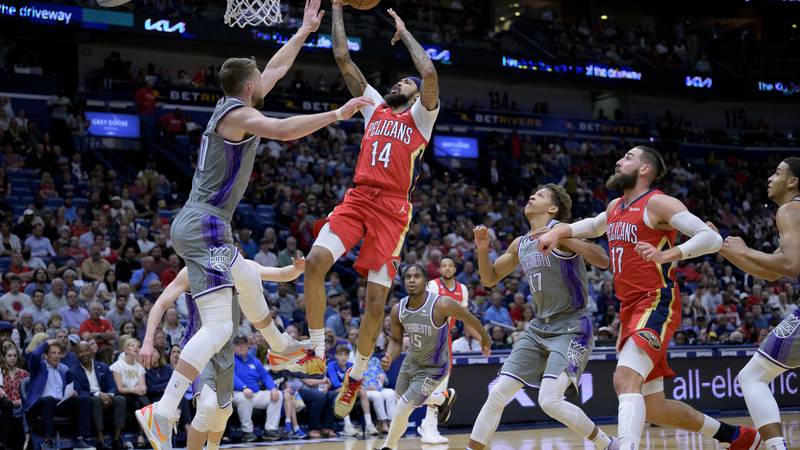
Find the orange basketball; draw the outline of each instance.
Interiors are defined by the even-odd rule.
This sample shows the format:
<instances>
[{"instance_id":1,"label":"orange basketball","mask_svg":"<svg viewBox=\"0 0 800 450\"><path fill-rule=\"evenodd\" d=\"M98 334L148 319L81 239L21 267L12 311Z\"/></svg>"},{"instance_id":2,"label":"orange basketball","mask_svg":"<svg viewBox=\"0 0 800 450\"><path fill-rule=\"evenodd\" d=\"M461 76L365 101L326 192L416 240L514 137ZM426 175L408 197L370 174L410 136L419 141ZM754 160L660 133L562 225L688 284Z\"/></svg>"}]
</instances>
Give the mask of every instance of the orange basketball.
<instances>
[{"instance_id":1,"label":"orange basketball","mask_svg":"<svg viewBox=\"0 0 800 450\"><path fill-rule=\"evenodd\" d=\"M372 8L376 6L381 0L345 0L345 4L346 4L360 10L367 10Z\"/></svg>"}]
</instances>

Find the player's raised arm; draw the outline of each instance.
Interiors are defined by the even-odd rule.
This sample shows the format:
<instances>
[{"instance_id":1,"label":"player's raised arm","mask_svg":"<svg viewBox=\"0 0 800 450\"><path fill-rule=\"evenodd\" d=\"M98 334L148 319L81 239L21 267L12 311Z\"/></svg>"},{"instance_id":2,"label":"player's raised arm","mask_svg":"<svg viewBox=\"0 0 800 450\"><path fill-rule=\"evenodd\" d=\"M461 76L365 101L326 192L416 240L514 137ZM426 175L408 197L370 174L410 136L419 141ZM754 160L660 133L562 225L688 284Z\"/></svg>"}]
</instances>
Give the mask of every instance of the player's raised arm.
<instances>
[{"instance_id":1,"label":"player's raised arm","mask_svg":"<svg viewBox=\"0 0 800 450\"><path fill-rule=\"evenodd\" d=\"M607 225L607 213L605 211L594 217L588 218L575 222L564 227L555 227L540 236L532 236L538 239L538 248L540 252L547 254L560 244L560 240L568 238L587 239L591 239L599 237L605 233ZM609 206L609 208L616 203L612 202Z\"/></svg>"},{"instance_id":2,"label":"player's raised arm","mask_svg":"<svg viewBox=\"0 0 800 450\"><path fill-rule=\"evenodd\" d=\"M604 248L590 241L576 238L569 238L560 240L559 245L584 258L585 261L592 265L602 269L608 268L610 260L606 251Z\"/></svg>"},{"instance_id":3,"label":"player's raised arm","mask_svg":"<svg viewBox=\"0 0 800 450\"><path fill-rule=\"evenodd\" d=\"M420 93L420 102L427 110L432 111L438 107L439 90L438 81L438 76L434 65L429 55L406 28L404 23L392 8L390 8L386 11L395 19L396 32L390 44L394 45L398 41L402 41L410 53L413 62L423 81Z\"/></svg>"},{"instance_id":4,"label":"player's raised arm","mask_svg":"<svg viewBox=\"0 0 800 450\"><path fill-rule=\"evenodd\" d=\"M493 287L500 281L513 272L519 263L518 254L518 250L520 241L519 237L514 240L504 254L497 258L493 264L489 259L488 252L490 243L489 230L484 226L479 226L474 228L474 241L476 246L478 258L478 266L481 284L487 287Z\"/></svg>"},{"instance_id":5,"label":"player's raised arm","mask_svg":"<svg viewBox=\"0 0 800 450\"><path fill-rule=\"evenodd\" d=\"M490 354L492 340L488 333L481 323L468 309L463 307L453 300L447 297L441 297L435 302L434 323L445 322L451 317L462 321L466 327L479 332L481 337L481 345L484 355L487 356Z\"/></svg>"},{"instance_id":6,"label":"player's raised arm","mask_svg":"<svg viewBox=\"0 0 800 450\"><path fill-rule=\"evenodd\" d=\"M367 86L367 82L363 74L350 57L347 37L344 30L342 4L341 0L334 0L332 7L332 36L334 57L339 68L342 74L346 85L353 96L360 96L364 94Z\"/></svg>"},{"instance_id":7,"label":"player's raised arm","mask_svg":"<svg viewBox=\"0 0 800 450\"><path fill-rule=\"evenodd\" d=\"M184 267L178 273L176 277L161 293L152 307L148 315L145 335L142 344L138 357L139 362L146 368L150 368L154 357L153 346L153 339L156 331L160 325L166 310L173 306L178 297L189 289L188 269Z\"/></svg>"},{"instance_id":8,"label":"player's raised arm","mask_svg":"<svg viewBox=\"0 0 800 450\"><path fill-rule=\"evenodd\" d=\"M358 110L374 105L373 101L366 97L355 97L338 109L334 111L305 115L299 115L283 119L277 119L266 117L254 108L240 108L229 113L227 117L232 126L240 128L250 134L270 139L286 141L297 139L308 135L338 120L350 119Z\"/></svg>"},{"instance_id":9,"label":"player's raised arm","mask_svg":"<svg viewBox=\"0 0 800 450\"><path fill-rule=\"evenodd\" d=\"M295 258L292 258L292 265L284 267L269 267L263 266L252 260L246 260L248 264L254 267L259 274L262 281L287 282L295 280L304 272L305 264L305 260L301 253L298 251Z\"/></svg>"},{"instance_id":10,"label":"player's raised arm","mask_svg":"<svg viewBox=\"0 0 800 450\"><path fill-rule=\"evenodd\" d=\"M723 243L721 236L696 216L687 210L684 204L676 198L666 195L655 195L647 202L646 213L651 227L657 229L676 229L691 239L671 249L660 251L648 243L640 242L636 245L636 250L643 259L661 264L684 259L689 259L719 251Z\"/></svg>"},{"instance_id":11,"label":"player's raised arm","mask_svg":"<svg viewBox=\"0 0 800 450\"><path fill-rule=\"evenodd\" d=\"M780 238L779 246L772 255L748 247L740 237L730 237L726 238L720 252L722 256L742 270L770 281L774 281L781 277L795 278L800 276L800 221L800 203L792 202L781 207L776 214L776 220Z\"/></svg>"},{"instance_id":12,"label":"player's raised arm","mask_svg":"<svg viewBox=\"0 0 800 450\"><path fill-rule=\"evenodd\" d=\"M277 82L284 77L294 62L305 41L311 33L317 31L324 16L325 12L320 10L320 6L321 0L306 0L304 12L303 22L296 34L285 43L272 57L261 74L261 81L265 95L270 92Z\"/></svg>"},{"instance_id":13,"label":"player's raised arm","mask_svg":"<svg viewBox=\"0 0 800 450\"><path fill-rule=\"evenodd\" d=\"M399 302L392 307L390 312L391 322L391 327L388 345L387 346L386 353L381 362L382 367L386 372L390 367L392 362L398 358L402 350L403 342L403 327L399 317Z\"/></svg>"}]
</instances>

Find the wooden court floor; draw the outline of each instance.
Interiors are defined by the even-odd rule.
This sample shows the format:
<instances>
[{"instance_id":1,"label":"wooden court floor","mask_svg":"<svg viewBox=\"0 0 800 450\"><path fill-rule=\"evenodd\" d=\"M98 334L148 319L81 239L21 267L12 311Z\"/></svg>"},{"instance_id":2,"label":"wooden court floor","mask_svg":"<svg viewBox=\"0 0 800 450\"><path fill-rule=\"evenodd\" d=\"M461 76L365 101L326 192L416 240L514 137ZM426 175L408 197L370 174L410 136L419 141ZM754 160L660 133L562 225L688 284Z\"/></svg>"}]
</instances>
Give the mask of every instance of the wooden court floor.
<instances>
[{"instance_id":1,"label":"wooden court floor","mask_svg":"<svg viewBox=\"0 0 800 450\"><path fill-rule=\"evenodd\" d=\"M591 442L580 439L565 427L551 428L517 429L509 431L502 431L495 434L489 447L492 450L595 450ZM649 427L644 435L641 448L655 450L721 450L723 447L710 438L697 433L688 433L667 428ZM382 438L367 439L303 441L254 446L240 445L224 446L228 448L234 448L258 450L372 450L379 447L384 442ZM465 449L470 435L466 432L462 434L447 434L450 444L430 446L420 444L417 437L402 438L398 450L432 450ZM787 414L783 416L784 431L789 449L800 449L800 414ZM750 424L750 418L723 418L727 422L735 424ZM609 434L616 434L616 425L605 425L601 427Z\"/></svg>"}]
</instances>

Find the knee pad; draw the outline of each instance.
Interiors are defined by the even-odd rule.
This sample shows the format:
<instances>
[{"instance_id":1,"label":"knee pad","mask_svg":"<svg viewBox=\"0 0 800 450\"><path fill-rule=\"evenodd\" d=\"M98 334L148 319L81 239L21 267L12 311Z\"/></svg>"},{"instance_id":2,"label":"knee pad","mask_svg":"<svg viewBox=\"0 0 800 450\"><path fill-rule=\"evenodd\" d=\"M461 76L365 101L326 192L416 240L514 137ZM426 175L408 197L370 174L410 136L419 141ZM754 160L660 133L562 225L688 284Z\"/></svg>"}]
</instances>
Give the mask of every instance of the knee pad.
<instances>
[{"instance_id":1,"label":"knee pad","mask_svg":"<svg viewBox=\"0 0 800 450\"><path fill-rule=\"evenodd\" d=\"M260 276L256 269L244 257L238 257L230 269L232 277L238 293L238 298L241 309L247 319L252 322L258 322L266 318L269 314L269 308L263 293L263 287Z\"/></svg>"},{"instance_id":2,"label":"knee pad","mask_svg":"<svg viewBox=\"0 0 800 450\"><path fill-rule=\"evenodd\" d=\"M508 403L523 386L523 384L516 380L510 377L501 375L490 391L486 403L490 407L492 411L502 411Z\"/></svg>"},{"instance_id":3,"label":"knee pad","mask_svg":"<svg viewBox=\"0 0 800 450\"><path fill-rule=\"evenodd\" d=\"M191 424L194 429L200 432L212 431L210 427L216 415L218 408L215 392L208 386L204 385L200 394L197 398L197 411Z\"/></svg>"}]
</instances>

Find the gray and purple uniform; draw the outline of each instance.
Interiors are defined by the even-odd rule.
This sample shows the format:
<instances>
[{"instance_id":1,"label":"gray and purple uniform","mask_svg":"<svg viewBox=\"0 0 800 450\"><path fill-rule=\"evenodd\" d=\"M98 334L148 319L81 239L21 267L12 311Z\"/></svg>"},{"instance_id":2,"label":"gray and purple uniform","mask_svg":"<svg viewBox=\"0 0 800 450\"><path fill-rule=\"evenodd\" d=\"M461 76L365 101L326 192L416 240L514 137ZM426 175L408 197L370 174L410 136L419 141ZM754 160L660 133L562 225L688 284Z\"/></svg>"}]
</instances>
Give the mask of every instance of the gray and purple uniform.
<instances>
[{"instance_id":1,"label":"gray and purple uniform","mask_svg":"<svg viewBox=\"0 0 800 450\"><path fill-rule=\"evenodd\" d=\"M408 352L402 364L396 383L396 393L404 398L407 403L419 406L430 396L445 379L449 373L450 365L449 330L448 324L449 318L440 327L434 323L433 316L435 302L439 296L427 290L427 297L425 303L419 308L415 310L408 309L408 297L401 299L399 306L399 319L409 337L410 343Z\"/></svg>"},{"instance_id":2,"label":"gray and purple uniform","mask_svg":"<svg viewBox=\"0 0 800 450\"><path fill-rule=\"evenodd\" d=\"M576 389L593 347L593 332L592 321L585 309L588 298L588 277L584 260L577 254L565 253L555 248L547 257L538 251L538 241L526 235L521 238L518 251L518 257L530 288L534 313L534 318L518 341L499 373L514 378L530 387L539 387L543 378L556 378L563 372L567 373ZM550 229L559 222L552 220L548 225Z\"/></svg>"},{"instance_id":3,"label":"gray and purple uniform","mask_svg":"<svg viewBox=\"0 0 800 450\"><path fill-rule=\"evenodd\" d=\"M244 194L249 182L259 141L258 136L252 136L239 142L229 142L216 132L217 125L229 111L246 106L240 100L226 96L218 102L202 138L189 198L172 223L171 238L174 248L187 265L191 291L195 299L214 291L235 286L229 270L237 254L232 238L230 223L234 212Z\"/></svg>"}]
</instances>

